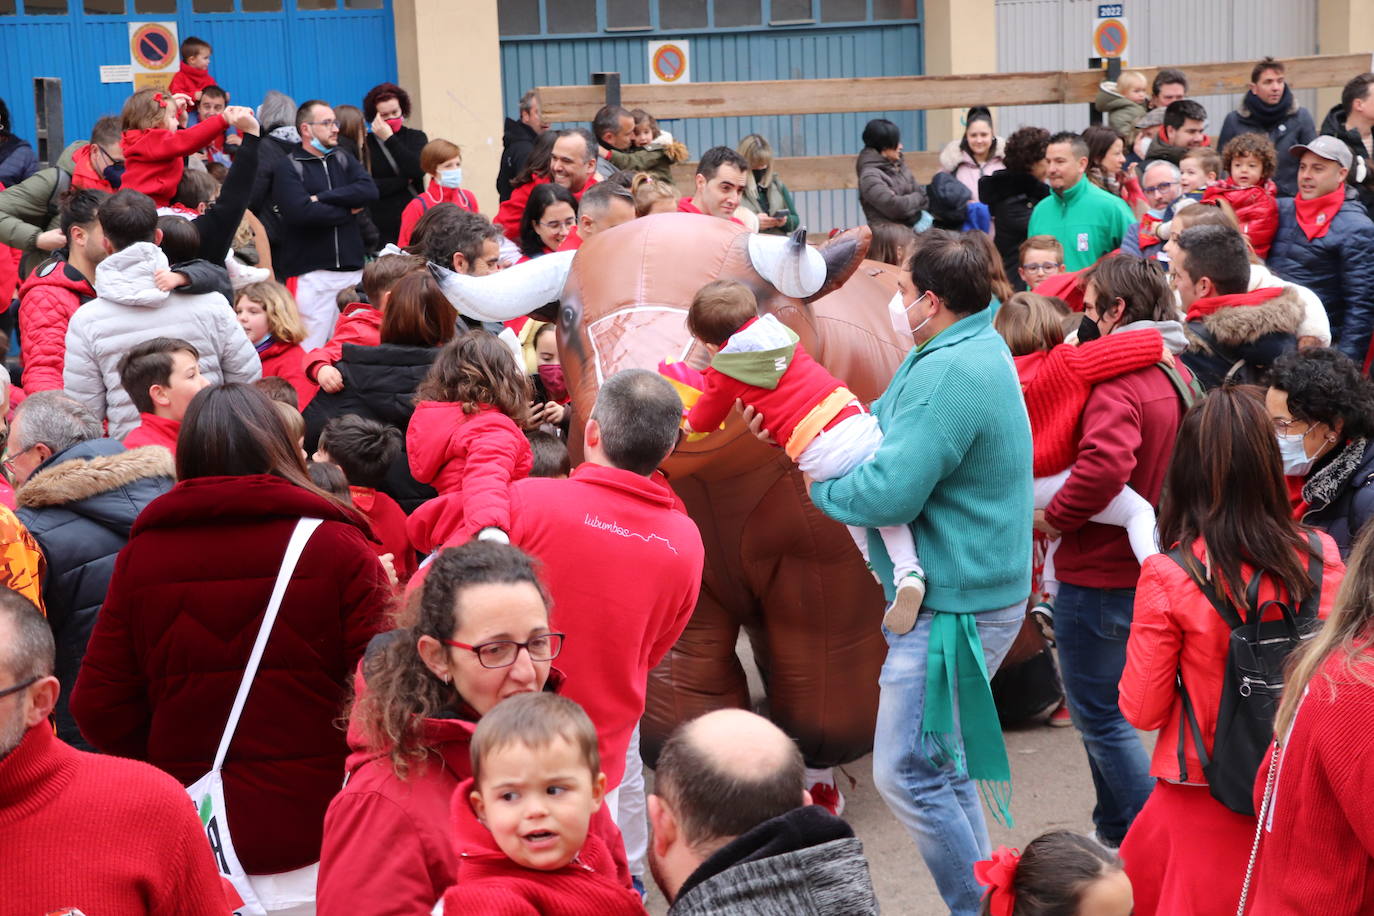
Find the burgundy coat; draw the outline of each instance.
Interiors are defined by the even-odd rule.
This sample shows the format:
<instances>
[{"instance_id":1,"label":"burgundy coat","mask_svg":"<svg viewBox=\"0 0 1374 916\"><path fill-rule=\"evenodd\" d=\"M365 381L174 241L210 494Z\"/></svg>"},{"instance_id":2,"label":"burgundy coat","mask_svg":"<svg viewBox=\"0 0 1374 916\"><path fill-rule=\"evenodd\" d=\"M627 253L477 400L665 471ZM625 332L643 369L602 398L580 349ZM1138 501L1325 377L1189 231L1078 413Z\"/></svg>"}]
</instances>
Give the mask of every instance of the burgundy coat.
<instances>
[{"instance_id":1,"label":"burgundy coat","mask_svg":"<svg viewBox=\"0 0 1374 916\"><path fill-rule=\"evenodd\" d=\"M391 590L358 516L278 477L259 475L184 480L144 509L119 557L70 702L75 719L89 742L104 752L149 761L189 785L209 770L295 523L301 516L326 519L308 542L287 590L223 770L229 829L242 865L249 874L271 874L300 868L319 859L324 812L339 786L347 752L344 734L336 725L348 695L349 678L371 637L381 629Z\"/></svg>"}]
</instances>

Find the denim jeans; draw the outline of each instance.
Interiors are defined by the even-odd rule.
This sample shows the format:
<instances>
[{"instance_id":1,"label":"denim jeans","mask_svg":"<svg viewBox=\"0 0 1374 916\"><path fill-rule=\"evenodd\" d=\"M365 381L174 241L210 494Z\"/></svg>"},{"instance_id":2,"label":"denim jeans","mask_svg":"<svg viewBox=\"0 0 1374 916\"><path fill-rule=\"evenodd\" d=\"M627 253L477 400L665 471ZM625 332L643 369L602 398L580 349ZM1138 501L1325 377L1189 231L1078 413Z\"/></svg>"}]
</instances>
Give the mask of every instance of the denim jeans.
<instances>
[{"instance_id":1,"label":"denim jeans","mask_svg":"<svg viewBox=\"0 0 1374 916\"><path fill-rule=\"evenodd\" d=\"M928 646L933 614L922 612L913 630L900 636L884 630L889 648L880 676L880 693L873 762L875 784L892 812L912 836L952 916L977 916L983 890L973 877L973 863L990 856L990 844L977 787L968 777L959 775L950 759L933 762L928 758L921 737ZM1012 607L974 615L989 675L995 672L1020 631L1026 607L1023 601Z\"/></svg>"},{"instance_id":2,"label":"denim jeans","mask_svg":"<svg viewBox=\"0 0 1374 916\"><path fill-rule=\"evenodd\" d=\"M1083 738L1097 798L1092 818L1100 836L1109 842L1119 844L1154 787L1149 758L1134 728L1124 718L1119 707L1118 685L1124 668L1128 636L1133 615L1134 589L1091 589L1063 583L1054 607L1053 622L1063 683L1072 720Z\"/></svg>"}]
</instances>

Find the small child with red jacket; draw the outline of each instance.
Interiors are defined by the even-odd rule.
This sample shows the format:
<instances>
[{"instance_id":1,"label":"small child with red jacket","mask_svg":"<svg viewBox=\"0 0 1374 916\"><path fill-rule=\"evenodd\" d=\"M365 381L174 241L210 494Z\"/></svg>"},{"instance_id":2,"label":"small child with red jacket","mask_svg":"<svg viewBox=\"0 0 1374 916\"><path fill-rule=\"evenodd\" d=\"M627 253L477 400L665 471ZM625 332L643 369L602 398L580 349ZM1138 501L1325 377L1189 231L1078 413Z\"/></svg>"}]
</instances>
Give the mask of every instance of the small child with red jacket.
<instances>
[{"instance_id":1,"label":"small child with red jacket","mask_svg":"<svg viewBox=\"0 0 1374 916\"><path fill-rule=\"evenodd\" d=\"M1202 201L1225 200L1235 212L1242 231L1259 257L1266 259L1278 226L1277 188L1272 178L1277 166L1277 152L1272 142L1264 134L1242 133L1228 142L1222 156L1228 178L1208 187L1203 195Z\"/></svg>"},{"instance_id":2,"label":"small child with red jacket","mask_svg":"<svg viewBox=\"0 0 1374 916\"><path fill-rule=\"evenodd\" d=\"M341 357L343 345L376 346L380 343L380 331L384 309L392 288L405 275L426 268L425 259L406 254L384 255L364 266L362 284L368 302L356 302L344 307L331 339L322 347L309 351L305 356L305 376L327 392L335 393L346 387L342 374L334 365Z\"/></svg>"},{"instance_id":3,"label":"small child with red jacket","mask_svg":"<svg viewBox=\"0 0 1374 916\"><path fill-rule=\"evenodd\" d=\"M123 442L126 448L154 445L164 446L175 457L180 427L186 410L195 395L211 383L199 369L199 353L196 347L184 339L160 337L135 345L121 359L118 366L121 384L140 413L141 423L126 435Z\"/></svg>"},{"instance_id":4,"label":"small child with red jacket","mask_svg":"<svg viewBox=\"0 0 1374 916\"><path fill-rule=\"evenodd\" d=\"M179 51L180 61L179 71L173 77L169 85L169 93L186 95L194 102L198 102L203 91L216 83L209 71L212 48L209 43L194 36L189 36L180 43Z\"/></svg>"},{"instance_id":5,"label":"small child with red jacket","mask_svg":"<svg viewBox=\"0 0 1374 916\"><path fill-rule=\"evenodd\" d=\"M712 353L711 364L703 374L703 393L687 413L684 424L689 434L711 432L721 424L738 400L762 414L767 430L811 480L826 480L842 476L877 452L883 437L877 420L840 381L815 362L800 345L798 336L771 314L760 317L754 293L737 281L716 281L697 291L686 318L690 333ZM925 592L925 578L908 525L898 525L876 529L894 566L895 597L883 620L893 633L907 633L915 623ZM866 562L869 558L867 529L849 526L849 531Z\"/></svg>"},{"instance_id":6,"label":"small child with red jacket","mask_svg":"<svg viewBox=\"0 0 1374 916\"><path fill-rule=\"evenodd\" d=\"M238 118L246 109L232 107L185 130L178 130L178 118L184 99L157 90L145 89L135 93L125 102L121 114L121 146L125 159L125 170L120 188L136 190L148 195L160 208L169 206L184 172L184 157L204 148L227 129L230 118Z\"/></svg>"},{"instance_id":7,"label":"small child with red jacket","mask_svg":"<svg viewBox=\"0 0 1374 916\"><path fill-rule=\"evenodd\" d=\"M417 558L406 532L407 517L401 507L392 497L378 489L401 452L400 434L394 427L356 414L347 414L330 419L321 430L316 451L312 458L313 462L334 464L342 471L348 483L350 497L354 506L366 516L377 541L373 546L379 556L391 554L396 575L405 582L416 570Z\"/></svg>"},{"instance_id":8,"label":"small child with red jacket","mask_svg":"<svg viewBox=\"0 0 1374 916\"><path fill-rule=\"evenodd\" d=\"M444 894L445 913L524 913L560 916L643 916L645 910L639 894L625 882L605 841L589 830L592 817L603 805L606 777L601 771L596 732L589 718L577 703L549 692L519 694L501 702L479 720L471 741L472 778L461 783L453 794L452 812L459 863L456 884Z\"/></svg>"},{"instance_id":9,"label":"small child with red jacket","mask_svg":"<svg viewBox=\"0 0 1374 916\"><path fill-rule=\"evenodd\" d=\"M530 395L529 383L504 342L485 330L474 330L459 335L445 345L416 393L418 402L407 429L408 463L415 481L432 485L439 495L420 506L409 518L407 532L415 548L425 554L441 547L458 545L475 536L507 542L511 525L508 485L529 475L533 464L531 447L522 430L528 419Z\"/></svg>"},{"instance_id":10,"label":"small child with red jacket","mask_svg":"<svg viewBox=\"0 0 1374 916\"><path fill-rule=\"evenodd\" d=\"M260 357L263 377L274 376L287 380L297 392L298 409L304 411L319 388L306 377L304 366L306 355L300 343L305 337L305 329L294 299L286 286L272 280L265 280L246 285L238 292L235 309L240 324Z\"/></svg>"}]
</instances>

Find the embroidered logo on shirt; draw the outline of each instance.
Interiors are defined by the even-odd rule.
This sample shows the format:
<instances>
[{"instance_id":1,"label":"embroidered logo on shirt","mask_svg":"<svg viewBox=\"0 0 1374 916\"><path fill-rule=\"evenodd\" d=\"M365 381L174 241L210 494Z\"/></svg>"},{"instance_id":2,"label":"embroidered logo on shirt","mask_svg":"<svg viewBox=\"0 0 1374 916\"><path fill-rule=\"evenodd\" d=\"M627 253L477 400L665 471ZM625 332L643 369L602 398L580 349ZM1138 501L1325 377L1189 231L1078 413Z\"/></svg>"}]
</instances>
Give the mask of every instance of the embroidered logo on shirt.
<instances>
[{"instance_id":1,"label":"embroidered logo on shirt","mask_svg":"<svg viewBox=\"0 0 1374 916\"><path fill-rule=\"evenodd\" d=\"M636 532L624 527L613 521L603 521L598 516L590 514L584 514L584 525L611 533L624 538L637 538L648 543L656 541L661 542L677 556L678 552L668 539L658 534L644 534Z\"/></svg>"},{"instance_id":2,"label":"embroidered logo on shirt","mask_svg":"<svg viewBox=\"0 0 1374 916\"><path fill-rule=\"evenodd\" d=\"M1077 237L1077 251L1081 252L1085 252L1089 251L1089 237L1088 233L1079 233Z\"/></svg>"}]
</instances>

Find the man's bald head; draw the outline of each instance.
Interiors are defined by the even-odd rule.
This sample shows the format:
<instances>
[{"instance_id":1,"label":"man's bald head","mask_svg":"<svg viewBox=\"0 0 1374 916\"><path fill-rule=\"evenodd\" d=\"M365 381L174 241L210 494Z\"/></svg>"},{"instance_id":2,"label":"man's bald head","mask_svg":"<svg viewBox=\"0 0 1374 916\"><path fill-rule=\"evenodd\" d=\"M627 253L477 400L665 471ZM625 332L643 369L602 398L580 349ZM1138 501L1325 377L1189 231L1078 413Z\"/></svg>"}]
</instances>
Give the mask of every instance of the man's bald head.
<instances>
[{"instance_id":1,"label":"man's bald head","mask_svg":"<svg viewBox=\"0 0 1374 916\"><path fill-rule=\"evenodd\" d=\"M673 809L685 841L694 848L715 847L804 804L804 766L800 752L788 736L768 720L744 710L730 709L709 713L681 726L664 744L655 774L655 792Z\"/></svg>"}]
</instances>

